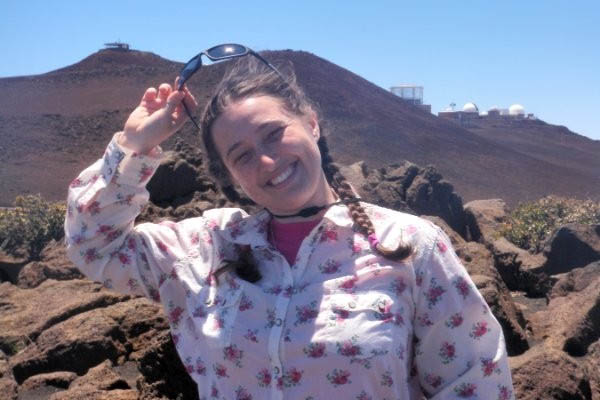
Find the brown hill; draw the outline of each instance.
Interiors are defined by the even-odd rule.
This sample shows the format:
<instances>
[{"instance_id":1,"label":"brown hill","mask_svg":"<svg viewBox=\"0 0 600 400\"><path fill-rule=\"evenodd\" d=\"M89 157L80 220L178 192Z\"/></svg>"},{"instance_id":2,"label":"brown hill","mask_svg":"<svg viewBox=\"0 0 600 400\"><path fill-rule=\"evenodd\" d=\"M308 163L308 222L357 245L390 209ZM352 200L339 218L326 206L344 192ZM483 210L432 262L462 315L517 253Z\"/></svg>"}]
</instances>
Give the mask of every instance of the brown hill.
<instances>
[{"instance_id":1,"label":"brown hill","mask_svg":"<svg viewBox=\"0 0 600 400\"><path fill-rule=\"evenodd\" d=\"M434 164L446 179L450 180L465 200L500 197L510 204L551 194L600 199L600 143L543 122L523 121L519 124L492 124L483 120L468 129L420 110L358 76L325 60L305 52L278 51L265 53L268 58L285 67L291 64L309 95L320 105L326 129L330 136L334 154L340 162L348 164L363 159L371 167L379 167L389 163L409 160L420 165ZM111 135L119 129L147 86L173 80L182 65L147 52L102 50L74 65L41 75L0 79L0 88L4 95L0 99L0 180L4 189L0 195L0 205L9 205L17 194L38 192L51 199L64 199L67 183L84 167L100 156ZM216 64L202 69L190 82L190 86L203 105L226 68L225 64ZM187 124L180 136L189 143L198 144L191 124ZM173 140L164 147L173 146Z\"/></svg>"}]
</instances>

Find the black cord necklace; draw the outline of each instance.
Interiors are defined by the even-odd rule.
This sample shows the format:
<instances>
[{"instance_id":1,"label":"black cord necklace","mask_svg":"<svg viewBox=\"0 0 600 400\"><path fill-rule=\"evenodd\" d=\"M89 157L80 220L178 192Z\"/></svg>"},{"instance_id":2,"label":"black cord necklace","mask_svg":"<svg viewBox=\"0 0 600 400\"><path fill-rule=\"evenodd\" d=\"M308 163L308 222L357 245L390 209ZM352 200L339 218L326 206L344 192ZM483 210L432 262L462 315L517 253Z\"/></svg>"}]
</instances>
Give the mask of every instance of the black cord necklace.
<instances>
[{"instance_id":1,"label":"black cord necklace","mask_svg":"<svg viewBox=\"0 0 600 400\"><path fill-rule=\"evenodd\" d=\"M356 198L341 200L336 202L321 206L313 206L305 208L301 210L297 213L289 215L277 215L271 212L270 210L266 209L273 217L280 218L287 218L298 217L307 218L316 215L323 210L327 209L332 206L340 204L347 204L357 202L362 199Z\"/></svg>"}]
</instances>

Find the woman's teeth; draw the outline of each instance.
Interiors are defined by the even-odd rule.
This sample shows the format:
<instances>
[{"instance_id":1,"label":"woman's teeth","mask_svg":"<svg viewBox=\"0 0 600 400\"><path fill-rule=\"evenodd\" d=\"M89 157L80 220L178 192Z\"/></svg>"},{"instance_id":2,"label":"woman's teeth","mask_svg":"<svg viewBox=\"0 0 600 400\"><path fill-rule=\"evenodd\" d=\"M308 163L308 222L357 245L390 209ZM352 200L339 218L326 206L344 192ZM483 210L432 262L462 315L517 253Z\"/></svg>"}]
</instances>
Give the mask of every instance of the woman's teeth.
<instances>
[{"instance_id":1,"label":"woman's teeth","mask_svg":"<svg viewBox=\"0 0 600 400\"><path fill-rule=\"evenodd\" d=\"M279 175L272 179L271 178L270 184L272 185L276 185L284 181L292 174L293 170L293 165L291 165Z\"/></svg>"}]
</instances>

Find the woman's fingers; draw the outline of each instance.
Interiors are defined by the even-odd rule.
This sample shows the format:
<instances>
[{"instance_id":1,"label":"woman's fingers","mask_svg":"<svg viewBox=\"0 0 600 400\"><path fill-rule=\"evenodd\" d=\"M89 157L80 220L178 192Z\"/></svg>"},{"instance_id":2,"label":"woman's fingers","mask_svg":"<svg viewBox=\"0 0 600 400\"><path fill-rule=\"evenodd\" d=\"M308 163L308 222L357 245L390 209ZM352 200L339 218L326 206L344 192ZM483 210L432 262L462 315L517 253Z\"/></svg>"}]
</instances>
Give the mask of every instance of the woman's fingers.
<instances>
[{"instance_id":1,"label":"woman's fingers","mask_svg":"<svg viewBox=\"0 0 600 400\"><path fill-rule=\"evenodd\" d=\"M181 91L174 91L170 93L166 99L166 110L168 113L172 113L176 111L177 107L185 96L185 93Z\"/></svg>"},{"instance_id":2,"label":"woman's fingers","mask_svg":"<svg viewBox=\"0 0 600 400\"><path fill-rule=\"evenodd\" d=\"M154 87L150 87L149 89L148 87L142 97L142 102L153 102L156 98L157 94L157 90Z\"/></svg>"},{"instance_id":3,"label":"woman's fingers","mask_svg":"<svg viewBox=\"0 0 600 400\"><path fill-rule=\"evenodd\" d=\"M198 107L198 103L193 95L185 85L183 88L183 92L185 93L185 97L183 101L184 101L190 110L196 109Z\"/></svg>"},{"instance_id":4,"label":"woman's fingers","mask_svg":"<svg viewBox=\"0 0 600 400\"><path fill-rule=\"evenodd\" d=\"M172 89L170 85L166 83L164 83L159 86L158 95L158 97L162 104L164 104L167 100L172 91Z\"/></svg>"}]
</instances>

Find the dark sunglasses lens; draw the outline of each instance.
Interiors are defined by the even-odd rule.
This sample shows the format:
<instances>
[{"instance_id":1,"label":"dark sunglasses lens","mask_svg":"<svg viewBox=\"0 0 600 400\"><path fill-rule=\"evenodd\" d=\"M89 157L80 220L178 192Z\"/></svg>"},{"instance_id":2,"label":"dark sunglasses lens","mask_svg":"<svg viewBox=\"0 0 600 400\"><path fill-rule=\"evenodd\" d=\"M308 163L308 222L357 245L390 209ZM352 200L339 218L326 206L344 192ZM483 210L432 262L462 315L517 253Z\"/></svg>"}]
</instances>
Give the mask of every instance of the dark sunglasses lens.
<instances>
[{"instance_id":1,"label":"dark sunglasses lens","mask_svg":"<svg viewBox=\"0 0 600 400\"><path fill-rule=\"evenodd\" d=\"M211 59L215 60L244 55L247 53L247 49L245 46L234 44L228 44L224 45L221 45L213 47L207 50L206 53Z\"/></svg>"},{"instance_id":2,"label":"dark sunglasses lens","mask_svg":"<svg viewBox=\"0 0 600 400\"><path fill-rule=\"evenodd\" d=\"M180 73L180 78L181 84L182 84L201 67L201 55L197 55L197 56L191 59L184 67Z\"/></svg>"}]
</instances>

